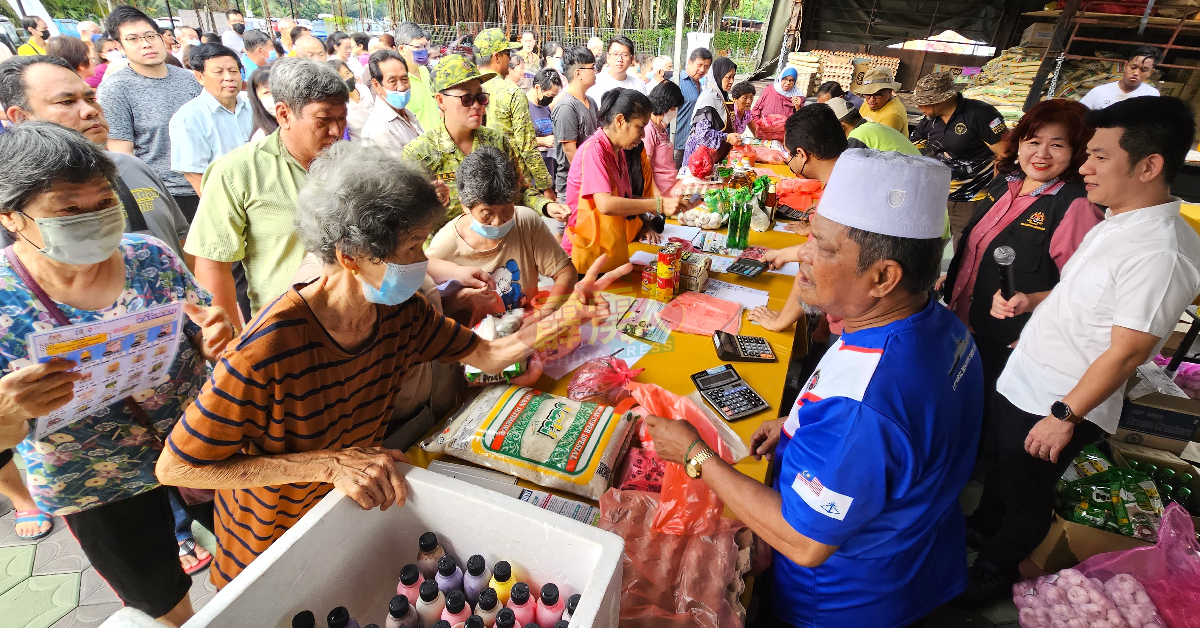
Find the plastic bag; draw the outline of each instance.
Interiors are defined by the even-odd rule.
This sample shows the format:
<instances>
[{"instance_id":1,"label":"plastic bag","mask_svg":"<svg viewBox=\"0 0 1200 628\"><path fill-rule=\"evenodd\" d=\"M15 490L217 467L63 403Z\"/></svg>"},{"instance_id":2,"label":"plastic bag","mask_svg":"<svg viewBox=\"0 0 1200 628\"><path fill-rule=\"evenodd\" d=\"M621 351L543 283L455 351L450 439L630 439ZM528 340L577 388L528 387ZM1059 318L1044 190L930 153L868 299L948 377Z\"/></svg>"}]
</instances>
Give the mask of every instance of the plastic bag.
<instances>
[{"instance_id":1,"label":"plastic bag","mask_svg":"<svg viewBox=\"0 0 1200 628\"><path fill-rule=\"evenodd\" d=\"M766 140L774 140L783 141L785 138L785 129L787 116L780 114L769 114L762 117L757 123L756 130L756 134L759 139Z\"/></svg>"},{"instance_id":2,"label":"plastic bag","mask_svg":"<svg viewBox=\"0 0 1200 628\"><path fill-rule=\"evenodd\" d=\"M688 291L681 294L665 306L660 313L661 320L672 331L709 336L719 329L736 335L740 328L742 305L701 293Z\"/></svg>"},{"instance_id":3,"label":"plastic bag","mask_svg":"<svg viewBox=\"0 0 1200 628\"><path fill-rule=\"evenodd\" d=\"M1178 367L1174 380L1179 387L1189 398L1196 399L1200 398L1200 364L1183 362ZM1170 358L1160 355L1156 355L1152 360L1159 366L1164 368L1170 363Z\"/></svg>"},{"instance_id":4,"label":"plastic bag","mask_svg":"<svg viewBox=\"0 0 1200 628\"><path fill-rule=\"evenodd\" d=\"M819 200L822 187L819 181L806 179L788 178L782 178L776 186L777 201L778 205L792 208L800 212L805 212L814 207Z\"/></svg>"},{"instance_id":5,"label":"plastic bag","mask_svg":"<svg viewBox=\"0 0 1200 628\"><path fill-rule=\"evenodd\" d=\"M723 510L723 503L701 479L691 479L686 473L682 464L674 461L663 461L666 467L663 478L660 504L652 522L651 530L666 534L709 534L715 531ZM732 453L702 411L692 402L656 385L631 382L629 387L634 398L646 413L678 420L685 420L692 424L706 443L723 459L731 463L734 459ZM643 424L639 426L639 432L644 450L654 454L653 443Z\"/></svg>"},{"instance_id":6,"label":"plastic bag","mask_svg":"<svg viewBox=\"0 0 1200 628\"><path fill-rule=\"evenodd\" d=\"M769 164L782 164L787 161L785 153L777 149L761 146L752 147L756 154L758 162ZM775 174L772 170L768 174Z\"/></svg>"},{"instance_id":7,"label":"plastic bag","mask_svg":"<svg viewBox=\"0 0 1200 628\"><path fill-rule=\"evenodd\" d=\"M589 360L577 369L568 386L568 398L577 401L588 401L606 405L615 406L629 395L626 385L645 369L631 369L623 359L612 356L605 356Z\"/></svg>"},{"instance_id":8,"label":"plastic bag","mask_svg":"<svg viewBox=\"0 0 1200 628\"><path fill-rule=\"evenodd\" d=\"M1077 568L1083 575L1107 582L1118 574L1130 574L1142 586L1168 628L1200 628L1200 580L1200 542L1196 541L1194 525L1187 511L1175 503L1167 507L1159 528L1157 545L1096 555L1080 564Z\"/></svg>"},{"instance_id":9,"label":"plastic bag","mask_svg":"<svg viewBox=\"0 0 1200 628\"><path fill-rule=\"evenodd\" d=\"M730 149L727 158L730 165L740 164L744 160L749 161L749 165L753 167L757 160L757 154L754 147L746 145L741 146L736 146Z\"/></svg>"},{"instance_id":10,"label":"plastic bag","mask_svg":"<svg viewBox=\"0 0 1200 628\"><path fill-rule=\"evenodd\" d=\"M1056 574L1048 575L1015 584L1012 589L1020 625L1024 628L1157 628L1162 628L1152 603L1135 580L1127 574L1120 574L1105 582L1098 578L1088 578L1076 569L1064 569ZM1134 608L1135 594L1130 586L1131 581L1147 604L1143 607ZM1120 603L1121 596L1127 596L1128 603ZM1130 593L1114 593L1126 590Z\"/></svg>"},{"instance_id":11,"label":"plastic bag","mask_svg":"<svg viewBox=\"0 0 1200 628\"><path fill-rule=\"evenodd\" d=\"M701 535L665 535L651 531L651 523L660 508L659 497L651 493L610 489L600 500L601 517L597 527L623 537L624 545L619 625L623 628L741 628L745 615L738 598L744 589L743 576L757 557L770 555L769 549L753 543L743 523L734 519L720 519L711 532Z\"/></svg>"},{"instance_id":12,"label":"plastic bag","mask_svg":"<svg viewBox=\"0 0 1200 628\"><path fill-rule=\"evenodd\" d=\"M713 173L715 151L708 147L704 146L699 146L688 159L688 167L691 174L698 179L707 179L711 177Z\"/></svg>"}]
</instances>

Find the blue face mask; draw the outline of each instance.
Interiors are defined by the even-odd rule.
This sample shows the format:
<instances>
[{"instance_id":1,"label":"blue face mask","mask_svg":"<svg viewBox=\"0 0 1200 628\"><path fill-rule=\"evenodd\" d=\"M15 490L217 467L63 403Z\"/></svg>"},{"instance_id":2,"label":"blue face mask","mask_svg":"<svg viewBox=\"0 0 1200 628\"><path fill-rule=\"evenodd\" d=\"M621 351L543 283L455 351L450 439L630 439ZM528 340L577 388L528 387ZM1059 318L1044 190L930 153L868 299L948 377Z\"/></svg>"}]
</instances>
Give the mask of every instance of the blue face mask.
<instances>
[{"instance_id":1,"label":"blue face mask","mask_svg":"<svg viewBox=\"0 0 1200 628\"><path fill-rule=\"evenodd\" d=\"M421 65L425 65L429 62L428 50L413 50L412 53L414 62Z\"/></svg>"},{"instance_id":2,"label":"blue face mask","mask_svg":"<svg viewBox=\"0 0 1200 628\"><path fill-rule=\"evenodd\" d=\"M502 238L510 232L516 221L512 219L498 226L484 225L472 218L471 230L479 235L490 240L497 240Z\"/></svg>"},{"instance_id":3,"label":"blue face mask","mask_svg":"<svg viewBox=\"0 0 1200 628\"><path fill-rule=\"evenodd\" d=\"M359 277L365 298L370 302L387 305L398 305L408 300L419 290L424 281L428 264L428 260L417 263L403 265L399 264L387 263L387 269L379 289L375 288Z\"/></svg>"},{"instance_id":4,"label":"blue face mask","mask_svg":"<svg viewBox=\"0 0 1200 628\"><path fill-rule=\"evenodd\" d=\"M269 63L274 62L277 58L277 53L275 50L271 50L268 56L268 61Z\"/></svg>"},{"instance_id":5,"label":"blue face mask","mask_svg":"<svg viewBox=\"0 0 1200 628\"><path fill-rule=\"evenodd\" d=\"M400 91L385 90L385 99L388 104L397 110L403 109L409 101L410 97L410 90Z\"/></svg>"}]
</instances>

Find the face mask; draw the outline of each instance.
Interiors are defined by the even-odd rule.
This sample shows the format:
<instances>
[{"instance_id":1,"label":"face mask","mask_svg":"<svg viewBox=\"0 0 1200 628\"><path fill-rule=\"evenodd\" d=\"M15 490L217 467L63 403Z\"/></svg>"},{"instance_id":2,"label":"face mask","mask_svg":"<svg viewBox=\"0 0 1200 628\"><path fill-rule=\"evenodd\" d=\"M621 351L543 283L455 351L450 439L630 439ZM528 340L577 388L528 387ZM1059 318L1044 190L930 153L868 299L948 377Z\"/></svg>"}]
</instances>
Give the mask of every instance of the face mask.
<instances>
[{"instance_id":1,"label":"face mask","mask_svg":"<svg viewBox=\"0 0 1200 628\"><path fill-rule=\"evenodd\" d=\"M409 101L410 97L410 90L400 91L385 90L385 100L389 105L398 110L403 109Z\"/></svg>"},{"instance_id":2,"label":"face mask","mask_svg":"<svg viewBox=\"0 0 1200 628\"><path fill-rule=\"evenodd\" d=\"M538 106L547 107L553 102L554 96L547 95L538 99L537 102Z\"/></svg>"},{"instance_id":3,"label":"face mask","mask_svg":"<svg viewBox=\"0 0 1200 628\"><path fill-rule=\"evenodd\" d=\"M242 35L245 30L245 24L232 24L232 28L238 35Z\"/></svg>"},{"instance_id":4,"label":"face mask","mask_svg":"<svg viewBox=\"0 0 1200 628\"><path fill-rule=\"evenodd\" d=\"M669 125L677 118L678 110L676 109L672 109L664 116L663 121L664 125Z\"/></svg>"},{"instance_id":5,"label":"face mask","mask_svg":"<svg viewBox=\"0 0 1200 628\"><path fill-rule=\"evenodd\" d=\"M515 224L515 220L511 219L505 223L498 226L484 225L472 218L471 230L484 238L491 240L497 240L503 237L509 233Z\"/></svg>"},{"instance_id":6,"label":"face mask","mask_svg":"<svg viewBox=\"0 0 1200 628\"><path fill-rule=\"evenodd\" d=\"M549 66L561 72L563 71L563 66L562 59L558 58L551 58L549 61Z\"/></svg>"},{"instance_id":7,"label":"face mask","mask_svg":"<svg viewBox=\"0 0 1200 628\"><path fill-rule=\"evenodd\" d=\"M201 45L201 44L200 40L196 39L189 39L184 42L190 46L197 46Z\"/></svg>"},{"instance_id":8,"label":"face mask","mask_svg":"<svg viewBox=\"0 0 1200 628\"><path fill-rule=\"evenodd\" d=\"M387 268L380 288L374 288L359 276L359 280L362 284L364 297L371 303L390 305L398 305L406 301L414 295L424 282L428 260L417 263L403 265L399 264L387 263Z\"/></svg>"},{"instance_id":9,"label":"face mask","mask_svg":"<svg viewBox=\"0 0 1200 628\"><path fill-rule=\"evenodd\" d=\"M269 114L274 118L275 112L275 102L272 95L267 95L260 98L260 101Z\"/></svg>"},{"instance_id":10,"label":"face mask","mask_svg":"<svg viewBox=\"0 0 1200 628\"><path fill-rule=\"evenodd\" d=\"M663 75L665 81L670 81L673 77L673 71L666 71Z\"/></svg>"},{"instance_id":11,"label":"face mask","mask_svg":"<svg viewBox=\"0 0 1200 628\"><path fill-rule=\"evenodd\" d=\"M345 79L345 83L350 91L354 91L356 87L356 82L354 76L349 78Z\"/></svg>"},{"instance_id":12,"label":"face mask","mask_svg":"<svg viewBox=\"0 0 1200 628\"><path fill-rule=\"evenodd\" d=\"M38 251L50 259L61 263L75 265L87 265L99 263L109 258L119 245L126 221L120 204L104 210L75 216L33 219L39 229L45 246Z\"/></svg>"},{"instance_id":13,"label":"face mask","mask_svg":"<svg viewBox=\"0 0 1200 628\"><path fill-rule=\"evenodd\" d=\"M110 63L114 63L118 60L125 58L125 54L120 51L114 50L104 54L105 59Z\"/></svg>"},{"instance_id":14,"label":"face mask","mask_svg":"<svg viewBox=\"0 0 1200 628\"><path fill-rule=\"evenodd\" d=\"M277 53L275 50L271 50L268 56L268 63L274 62L277 58Z\"/></svg>"},{"instance_id":15,"label":"face mask","mask_svg":"<svg viewBox=\"0 0 1200 628\"><path fill-rule=\"evenodd\" d=\"M43 30L39 33L43 40L49 39L51 35L49 30Z\"/></svg>"},{"instance_id":16,"label":"face mask","mask_svg":"<svg viewBox=\"0 0 1200 628\"><path fill-rule=\"evenodd\" d=\"M429 61L429 57L428 50L414 50L412 54L414 62L421 65L426 65Z\"/></svg>"}]
</instances>

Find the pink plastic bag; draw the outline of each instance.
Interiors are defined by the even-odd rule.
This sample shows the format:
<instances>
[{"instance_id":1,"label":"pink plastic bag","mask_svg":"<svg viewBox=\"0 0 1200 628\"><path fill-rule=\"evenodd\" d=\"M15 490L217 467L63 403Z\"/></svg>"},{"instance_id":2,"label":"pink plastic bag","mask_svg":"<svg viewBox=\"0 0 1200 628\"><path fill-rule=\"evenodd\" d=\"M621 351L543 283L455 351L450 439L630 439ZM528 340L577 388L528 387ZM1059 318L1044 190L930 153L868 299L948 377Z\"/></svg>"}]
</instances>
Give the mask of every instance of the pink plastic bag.
<instances>
[{"instance_id":1,"label":"pink plastic bag","mask_svg":"<svg viewBox=\"0 0 1200 628\"><path fill-rule=\"evenodd\" d=\"M631 369L623 359L611 356L590 359L577 369L568 386L568 398L577 401L587 401L615 407L628 394L626 386L645 369Z\"/></svg>"},{"instance_id":2,"label":"pink plastic bag","mask_svg":"<svg viewBox=\"0 0 1200 628\"><path fill-rule=\"evenodd\" d=\"M772 139L782 141L785 139L785 129L787 116L780 114L768 114L758 121L756 131L756 136L761 139L766 140Z\"/></svg>"},{"instance_id":3,"label":"pink plastic bag","mask_svg":"<svg viewBox=\"0 0 1200 628\"><path fill-rule=\"evenodd\" d=\"M701 293L689 291L681 294L666 305L659 315L666 326L673 331L710 336L719 329L736 335L740 328L742 305Z\"/></svg>"},{"instance_id":4,"label":"pink plastic bag","mask_svg":"<svg viewBox=\"0 0 1200 628\"><path fill-rule=\"evenodd\" d=\"M1194 525L1187 511L1172 502L1167 508L1161 521L1156 545L1096 555L1080 564L1077 569L1087 577L1106 581L1118 574L1130 574L1143 586L1168 628L1200 628L1200 560L1197 556L1200 546L1196 539Z\"/></svg>"},{"instance_id":5,"label":"pink plastic bag","mask_svg":"<svg viewBox=\"0 0 1200 628\"><path fill-rule=\"evenodd\" d=\"M663 461L665 468L659 506L652 523L652 530L667 534L709 534L715 530L724 508L723 503L702 480L689 478L680 462ZM635 400L649 414L679 420L685 420L692 424L708 446L727 462L733 463L732 453L702 411L692 402L656 385L631 382L629 387ZM654 454L653 442L643 424L639 430L643 448L649 453Z\"/></svg>"}]
</instances>

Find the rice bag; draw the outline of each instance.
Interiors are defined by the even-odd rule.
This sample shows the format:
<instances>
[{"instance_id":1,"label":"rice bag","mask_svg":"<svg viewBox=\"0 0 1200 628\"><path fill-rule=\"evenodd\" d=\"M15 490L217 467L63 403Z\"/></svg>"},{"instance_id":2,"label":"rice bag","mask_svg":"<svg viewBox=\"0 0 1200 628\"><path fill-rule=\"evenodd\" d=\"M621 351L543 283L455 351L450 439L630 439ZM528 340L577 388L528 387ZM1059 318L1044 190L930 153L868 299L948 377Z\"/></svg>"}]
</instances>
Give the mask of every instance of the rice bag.
<instances>
[{"instance_id":1,"label":"rice bag","mask_svg":"<svg viewBox=\"0 0 1200 628\"><path fill-rule=\"evenodd\" d=\"M611 407L590 402L579 402L524 387L499 385L486 388L449 418L446 427L422 443L423 450L433 453L443 453L536 483L544 487L563 490L597 501L610 487L615 469L628 446L635 414L617 412Z\"/></svg>"}]
</instances>

